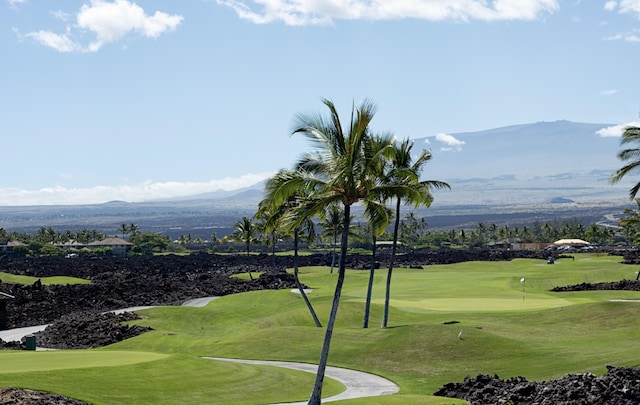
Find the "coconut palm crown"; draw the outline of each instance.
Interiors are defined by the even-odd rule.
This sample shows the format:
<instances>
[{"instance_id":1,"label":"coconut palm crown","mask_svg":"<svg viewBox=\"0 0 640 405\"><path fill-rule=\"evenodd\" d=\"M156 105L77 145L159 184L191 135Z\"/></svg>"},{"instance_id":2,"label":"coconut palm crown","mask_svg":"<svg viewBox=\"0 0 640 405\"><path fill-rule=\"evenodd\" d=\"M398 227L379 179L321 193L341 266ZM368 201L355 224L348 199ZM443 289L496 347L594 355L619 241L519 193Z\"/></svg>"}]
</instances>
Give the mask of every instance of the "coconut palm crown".
<instances>
[{"instance_id":1,"label":"coconut palm crown","mask_svg":"<svg viewBox=\"0 0 640 405\"><path fill-rule=\"evenodd\" d=\"M617 155L620 160L628 163L610 175L610 181L613 185L617 183L629 174L637 173L640 169L640 127L634 126L625 127L621 140L621 145L634 144L638 145L638 146L621 150ZM629 196L631 200L635 199L640 189L640 182L638 182L630 189Z\"/></svg>"}]
</instances>

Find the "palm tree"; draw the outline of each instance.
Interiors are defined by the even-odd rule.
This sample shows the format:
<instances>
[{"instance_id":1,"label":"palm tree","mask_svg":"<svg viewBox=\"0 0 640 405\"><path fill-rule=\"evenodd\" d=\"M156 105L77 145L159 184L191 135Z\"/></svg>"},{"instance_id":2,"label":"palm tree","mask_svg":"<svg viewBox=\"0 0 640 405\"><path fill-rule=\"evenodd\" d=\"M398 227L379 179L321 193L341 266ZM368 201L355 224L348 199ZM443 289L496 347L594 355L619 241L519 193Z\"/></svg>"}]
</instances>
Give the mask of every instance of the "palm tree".
<instances>
[{"instance_id":1,"label":"palm tree","mask_svg":"<svg viewBox=\"0 0 640 405\"><path fill-rule=\"evenodd\" d=\"M236 235L245 243L247 256L251 255L250 254L250 247L251 243L254 239L255 231L255 227L250 218L245 216L239 221L234 225ZM253 280L252 274L249 268L247 268L247 271L250 276L250 279Z\"/></svg>"},{"instance_id":2,"label":"palm tree","mask_svg":"<svg viewBox=\"0 0 640 405\"><path fill-rule=\"evenodd\" d=\"M267 246L271 246L272 252L272 270L274 289L278 290L276 271L276 266L275 251L280 230L280 221L282 214L277 212L269 205L269 201L266 199L259 203L258 210L254 217L262 222L257 223L256 229L267 237Z\"/></svg>"},{"instance_id":3,"label":"palm tree","mask_svg":"<svg viewBox=\"0 0 640 405\"><path fill-rule=\"evenodd\" d=\"M383 201L386 195L380 201L372 199L365 200L365 210L364 215L368 222L368 227L371 233L372 243L372 256L363 321L363 328L368 328L372 293L376 263L376 259L377 237L384 233L391 220L392 214L391 210L385 206ZM369 183L370 188L375 188L377 184L381 184L385 177L385 173L394 149L389 146L395 142L392 136L388 135L376 135L368 138L367 147L369 156L383 156L383 159L368 159L369 166L367 170L369 179Z\"/></svg>"},{"instance_id":4,"label":"palm tree","mask_svg":"<svg viewBox=\"0 0 640 405\"><path fill-rule=\"evenodd\" d=\"M617 183L628 174L636 173L640 168L640 147L624 149L618 153L617 157L622 161L628 163L610 175L610 181L613 185ZM640 127L634 126L625 127L621 140L621 145L634 144L640 144ZM640 190L640 182L637 182L630 190L629 195L631 200L635 199L637 194Z\"/></svg>"},{"instance_id":5,"label":"palm tree","mask_svg":"<svg viewBox=\"0 0 640 405\"><path fill-rule=\"evenodd\" d=\"M346 254L352 205L361 200L380 200L383 191L372 185L368 170L371 164L367 160L378 159L382 156L367 153L367 142L369 135L369 125L376 111L374 104L367 100L352 109L350 125L345 132L333 102L325 99L323 103L329 110L331 116L328 120L318 115L298 115L293 133L299 133L305 136L316 146L316 150L305 155L298 161L294 174L283 186L299 190L304 189L309 192L295 209L294 220L298 225L303 219L318 214L328 206L339 202L343 207L343 223L337 279L330 314L328 319L313 390L308 403L314 405L321 403L322 389L333 330L337 314L346 268Z\"/></svg>"},{"instance_id":6,"label":"palm tree","mask_svg":"<svg viewBox=\"0 0 640 405\"><path fill-rule=\"evenodd\" d=\"M290 178L296 174L286 170L282 170L266 182L266 195L259 205L259 211L271 213L265 217L265 227L269 229L277 227L283 233L292 232L294 239L294 279L300 293L317 327L322 326L299 280L298 257L298 253L300 234L300 228L302 228L307 240L313 240L315 237L315 230L312 218L304 218L300 225L296 225L291 219L293 208L297 205L304 194L304 190L292 188L288 188L285 195L282 191L282 185L287 183Z\"/></svg>"},{"instance_id":7,"label":"palm tree","mask_svg":"<svg viewBox=\"0 0 640 405\"><path fill-rule=\"evenodd\" d=\"M365 309L363 319L363 328L368 328L371 302L376 263L376 259L377 237L384 233L392 215L391 210L385 207L378 205L373 205L367 204L365 211L365 216L368 220L368 224L370 229L372 240L372 257L365 304Z\"/></svg>"},{"instance_id":8,"label":"palm tree","mask_svg":"<svg viewBox=\"0 0 640 405\"><path fill-rule=\"evenodd\" d=\"M386 181L392 184L402 186L392 195L396 197L395 218L392 248L387 276L384 308L382 324L383 328L387 328L390 297L390 291L392 274L397 245L400 216L401 202L404 201L417 207L421 205L429 207L433 199L431 192L432 188L440 189L445 188L450 189L450 185L442 181L432 180L420 181L419 177L423 167L432 157L430 150L423 150L414 162L411 153L413 142L408 139L406 139L394 148L394 153L391 162L391 169Z\"/></svg>"},{"instance_id":9,"label":"palm tree","mask_svg":"<svg viewBox=\"0 0 640 405\"><path fill-rule=\"evenodd\" d=\"M129 226L126 224L121 224L120 226L120 230L122 234L122 238L125 239L125 235L129 232Z\"/></svg>"},{"instance_id":10,"label":"palm tree","mask_svg":"<svg viewBox=\"0 0 640 405\"><path fill-rule=\"evenodd\" d=\"M336 252L336 248L339 236L342 230L342 220L343 216L339 204L331 204L323 211L321 216L320 216L322 231L321 235L326 238L330 238L332 242L332 260L330 270L332 274L335 266Z\"/></svg>"}]
</instances>

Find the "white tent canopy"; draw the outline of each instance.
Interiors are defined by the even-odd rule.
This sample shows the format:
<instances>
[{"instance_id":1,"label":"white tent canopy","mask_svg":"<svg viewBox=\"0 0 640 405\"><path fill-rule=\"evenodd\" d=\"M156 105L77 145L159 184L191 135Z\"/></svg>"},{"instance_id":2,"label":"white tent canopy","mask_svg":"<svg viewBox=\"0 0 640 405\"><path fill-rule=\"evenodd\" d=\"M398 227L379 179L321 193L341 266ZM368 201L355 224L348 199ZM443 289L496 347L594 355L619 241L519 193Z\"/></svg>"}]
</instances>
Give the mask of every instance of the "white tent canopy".
<instances>
[{"instance_id":1,"label":"white tent canopy","mask_svg":"<svg viewBox=\"0 0 640 405\"><path fill-rule=\"evenodd\" d=\"M585 246L590 244L589 242L579 239L561 239L554 242L554 245L559 246Z\"/></svg>"}]
</instances>

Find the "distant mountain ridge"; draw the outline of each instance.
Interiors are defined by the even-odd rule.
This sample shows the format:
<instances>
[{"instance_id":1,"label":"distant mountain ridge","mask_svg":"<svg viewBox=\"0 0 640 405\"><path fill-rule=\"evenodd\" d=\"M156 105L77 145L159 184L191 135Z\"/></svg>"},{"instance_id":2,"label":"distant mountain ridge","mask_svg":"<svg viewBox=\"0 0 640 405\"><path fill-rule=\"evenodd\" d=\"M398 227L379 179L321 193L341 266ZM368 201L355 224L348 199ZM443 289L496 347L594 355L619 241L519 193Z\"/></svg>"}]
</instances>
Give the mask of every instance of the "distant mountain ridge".
<instances>
[{"instance_id":1,"label":"distant mountain ridge","mask_svg":"<svg viewBox=\"0 0 640 405\"><path fill-rule=\"evenodd\" d=\"M614 124L578 123L567 121L555 121L509 126L483 131L451 134L451 138L432 136L415 139L415 147L431 149L433 158L424 168L423 178L433 178L449 182L453 189L450 193L438 193L446 201L470 202L475 201L513 203L527 203L540 202L554 198L567 198L578 201L588 201L626 198L628 183L613 186L609 182L609 175L621 165L617 157L620 146L620 137L603 137L596 132Z\"/></svg>"},{"instance_id":2,"label":"distant mountain ridge","mask_svg":"<svg viewBox=\"0 0 640 405\"><path fill-rule=\"evenodd\" d=\"M433 228L471 227L480 220L489 223L522 223L559 218L579 218L598 222L604 218L613 225L625 207L631 207L627 192L635 178L613 187L608 180L609 174L622 165L615 156L620 149L620 138L599 136L595 132L611 124L591 124L556 121L511 126L482 131L419 138L414 140L414 153L419 153L424 148L430 148L434 158L424 166L422 178L446 181L451 185L452 191L440 190L434 192L435 199L430 208L417 210L418 215L424 215ZM220 237L232 231L234 223L244 216L252 216L264 194L264 181L251 186L231 191L219 191L166 200L135 203L112 201L107 203L69 206L38 206L0 207L0 226L8 230L34 232L41 227L53 226L56 230L72 229L98 229L107 234L117 234L121 224L137 223L141 230L165 234L173 239L186 234L207 239L214 231Z\"/></svg>"},{"instance_id":3,"label":"distant mountain ridge","mask_svg":"<svg viewBox=\"0 0 640 405\"><path fill-rule=\"evenodd\" d=\"M430 136L413 139L416 156L423 149L430 149L433 157L424 167L421 178L446 181L452 186L452 191L436 191L435 205L496 204L500 205L523 204L537 204L561 199L579 202L588 202L614 200L617 204L627 199L629 181L614 186L609 183L609 175L621 165L617 157L620 146L620 138L598 136L597 131L615 125L606 123L581 123L562 120L558 121L514 125L479 131ZM242 200L255 205L262 197L265 181L252 186L230 191L217 191L173 199L168 201L217 200L235 201L240 205Z\"/></svg>"}]
</instances>

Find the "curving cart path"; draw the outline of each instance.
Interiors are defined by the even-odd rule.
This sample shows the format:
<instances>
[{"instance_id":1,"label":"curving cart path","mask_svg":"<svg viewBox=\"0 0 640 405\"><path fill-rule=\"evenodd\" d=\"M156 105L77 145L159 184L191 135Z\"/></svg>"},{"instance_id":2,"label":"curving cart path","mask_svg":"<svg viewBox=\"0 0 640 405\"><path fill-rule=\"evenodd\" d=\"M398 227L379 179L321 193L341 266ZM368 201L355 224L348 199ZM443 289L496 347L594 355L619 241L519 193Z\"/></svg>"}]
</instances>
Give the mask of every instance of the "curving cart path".
<instances>
[{"instance_id":1,"label":"curving cart path","mask_svg":"<svg viewBox=\"0 0 640 405\"><path fill-rule=\"evenodd\" d=\"M329 402L347 399L389 395L399 392L399 386L391 381L376 375L348 369L327 366L325 373L326 377L334 379L345 385L346 389L340 394L327 398L323 398L323 402ZM249 364L264 365L288 368L316 374L317 365L312 364L277 361L248 360L210 357L204 357L205 359ZM24 336L44 330L48 325L33 326L0 331L0 339L7 341L20 341ZM203 307L216 297L204 297L186 301L181 305L192 307ZM154 306L137 306L118 310L110 312L121 313L151 308ZM273 404L271 405L306 405L307 401L291 403Z\"/></svg>"},{"instance_id":2,"label":"curving cart path","mask_svg":"<svg viewBox=\"0 0 640 405\"><path fill-rule=\"evenodd\" d=\"M354 370L327 366L325 372L325 376L336 380L345 385L346 390L339 394L331 397L323 398L322 403L348 399L390 395L397 393L400 387L391 381L376 375ZM247 360L210 357L203 357L206 359L249 364L264 365L288 368L316 374L317 369L317 365L312 364L275 361ZM302 402L274 404L271 405L306 405L307 401Z\"/></svg>"}]
</instances>

